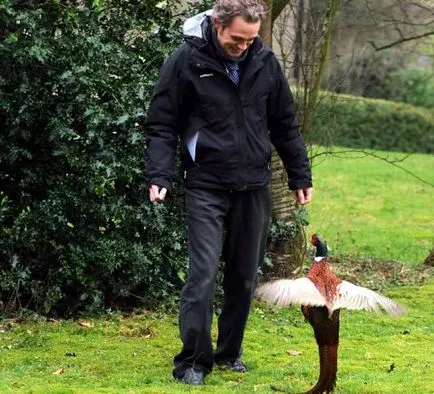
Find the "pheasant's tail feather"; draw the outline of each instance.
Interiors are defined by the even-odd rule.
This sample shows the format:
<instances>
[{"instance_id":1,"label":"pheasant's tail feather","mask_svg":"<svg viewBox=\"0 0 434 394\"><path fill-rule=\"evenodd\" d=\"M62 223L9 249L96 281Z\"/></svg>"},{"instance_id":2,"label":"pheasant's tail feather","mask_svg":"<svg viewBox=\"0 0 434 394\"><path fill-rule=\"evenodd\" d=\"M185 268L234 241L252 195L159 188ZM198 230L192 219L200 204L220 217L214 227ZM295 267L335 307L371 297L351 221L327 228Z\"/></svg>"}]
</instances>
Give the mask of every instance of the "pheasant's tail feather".
<instances>
[{"instance_id":1,"label":"pheasant's tail feather","mask_svg":"<svg viewBox=\"0 0 434 394\"><path fill-rule=\"evenodd\" d=\"M320 349L320 359L324 357L325 366L321 366L320 375L316 384L308 391L304 394L315 394L332 393L336 387L337 377L337 346L328 346L328 349ZM324 353L332 353L328 356Z\"/></svg>"},{"instance_id":2,"label":"pheasant's tail feather","mask_svg":"<svg viewBox=\"0 0 434 394\"><path fill-rule=\"evenodd\" d=\"M307 392L310 394L319 394L332 392L336 384L338 360L339 331L340 311L335 311L330 318L327 308L323 307L302 307L302 312L313 328L319 352L320 371L317 383Z\"/></svg>"},{"instance_id":3,"label":"pheasant's tail feather","mask_svg":"<svg viewBox=\"0 0 434 394\"><path fill-rule=\"evenodd\" d=\"M268 303L267 304L279 307L288 307L294 305L303 305L322 306L326 305L326 301L312 282L307 278L300 278L295 280L283 279L266 283L257 288L256 297Z\"/></svg>"},{"instance_id":4,"label":"pheasant's tail feather","mask_svg":"<svg viewBox=\"0 0 434 394\"><path fill-rule=\"evenodd\" d=\"M405 312L405 308L396 302L374 291L364 287L358 286L346 281L343 281L339 286L338 298L334 304L333 309L345 308L352 309L361 309L374 312L379 314L383 310L390 315L397 316Z\"/></svg>"}]
</instances>

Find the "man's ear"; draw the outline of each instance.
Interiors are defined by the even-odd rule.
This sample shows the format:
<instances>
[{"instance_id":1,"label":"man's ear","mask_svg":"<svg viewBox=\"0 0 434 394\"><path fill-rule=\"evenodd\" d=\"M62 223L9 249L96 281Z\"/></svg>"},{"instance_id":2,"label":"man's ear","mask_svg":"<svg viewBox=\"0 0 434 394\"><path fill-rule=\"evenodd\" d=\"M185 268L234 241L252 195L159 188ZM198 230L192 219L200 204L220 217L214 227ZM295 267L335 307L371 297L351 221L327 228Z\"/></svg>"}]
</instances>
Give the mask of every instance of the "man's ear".
<instances>
[{"instance_id":1,"label":"man's ear","mask_svg":"<svg viewBox=\"0 0 434 394\"><path fill-rule=\"evenodd\" d=\"M215 20L214 18L213 24L214 28L218 31L222 29L222 23L216 18Z\"/></svg>"}]
</instances>

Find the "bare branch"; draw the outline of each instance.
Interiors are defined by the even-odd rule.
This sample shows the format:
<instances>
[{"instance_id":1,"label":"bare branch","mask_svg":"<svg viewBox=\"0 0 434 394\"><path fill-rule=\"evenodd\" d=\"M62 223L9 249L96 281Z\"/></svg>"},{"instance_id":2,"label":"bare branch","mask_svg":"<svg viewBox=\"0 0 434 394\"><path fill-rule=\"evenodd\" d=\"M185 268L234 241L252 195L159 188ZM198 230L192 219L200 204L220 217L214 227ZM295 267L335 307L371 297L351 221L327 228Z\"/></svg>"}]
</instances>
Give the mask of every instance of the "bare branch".
<instances>
[{"instance_id":1,"label":"bare branch","mask_svg":"<svg viewBox=\"0 0 434 394\"><path fill-rule=\"evenodd\" d=\"M411 41L434 35L434 31L432 31L426 33L414 36L406 37L404 37L398 40L383 46L377 46L375 42L371 41L368 42L374 47L375 51L379 51L390 48L394 46L396 46L405 42Z\"/></svg>"},{"instance_id":2,"label":"bare branch","mask_svg":"<svg viewBox=\"0 0 434 394\"><path fill-rule=\"evenodd\" d=\"M291 0L275 0L273 1L272 12L272 22L274 22L281 13L285 7L289 4Z\"/></svg>"},{"instance_id":3,"label":"bare branch","mask_svg":"<svg viewBox=\"0 0 434 394\"><path fill-rule=\"evenodd\" d=\"M416 2L412 2L408 4L422 9L425 11L427 11L433 14L434 14L434 10L431 8L422 4L420 4Z\"/></svg>"},{"instance_id":4,"label":"bare branch","mask_svg":"<svg viewBox=\"0 0 434 394\"><path fill-rule=\"evenodd\" d=\"M398 164L405 162L406 159L412 155L408 154L401 158L397 158L391 159L387 156L383 156L377 153L362 149L333 150L330 149L322 152L318 152L313 155L313 158L324 156L331 156L343 158L362 158L369 156L383 161L403 171L419 181L429 186L434 187L434 184L422 178L413 172ZM360 154L360 156L354 157L354 155L350 156L346 156L349 154L353 154L355 153Z\"/></svg>"},{"instance_id":5,"label":"bare branch","mask_svg":"<svg viewBox=\"0 0 434 394\"><path fill-rule=\"evenodd\" d=\"M398 27L395 28L395 29L398 33L400 37L400 39L405 39L404 35L400 28Z\"/></svg>"}]
</instances>

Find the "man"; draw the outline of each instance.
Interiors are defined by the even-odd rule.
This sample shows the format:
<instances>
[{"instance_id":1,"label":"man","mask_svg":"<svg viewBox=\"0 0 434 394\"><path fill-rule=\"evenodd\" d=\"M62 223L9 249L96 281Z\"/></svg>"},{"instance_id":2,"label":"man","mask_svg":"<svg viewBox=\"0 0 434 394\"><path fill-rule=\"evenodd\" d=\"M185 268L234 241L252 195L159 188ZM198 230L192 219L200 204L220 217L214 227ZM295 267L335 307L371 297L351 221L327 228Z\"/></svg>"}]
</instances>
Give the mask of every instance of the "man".
<instances>
[{"instance_id":1,"label":"man","mask_svg":"<svg viewBox=\"0 0 434 394\"><path fill-rule=\"evenodd\" d=\"M242 341L254 290L258 266L264 256L271 207L270 182L271 141L281 157L289 176L289 187L300 204L309 204L312 194L311 175L305 147L296 119L293 98L280 66L273 52L261 43L258 33L266 10L261 0L218 0L213 9L187 20L184 25L185 42L173 53L162 67L150 106L147 119L148 142L147 166L150 200L156 202L164 200L166 191L170 192L174 170L175 154L179 140L184 179L188 230L189 273L181 294L179 323L183 349L174 359L173 377L188 384L203 384L205 376L211 372L214 363L238 372L248 371L246 365L241 361ZM222 311L219 317L217 347L214 353L210 332L213 314L212 309L216 278L221 252L225 264L223 284L224 296Z\"/></svg>"}]
</instances>

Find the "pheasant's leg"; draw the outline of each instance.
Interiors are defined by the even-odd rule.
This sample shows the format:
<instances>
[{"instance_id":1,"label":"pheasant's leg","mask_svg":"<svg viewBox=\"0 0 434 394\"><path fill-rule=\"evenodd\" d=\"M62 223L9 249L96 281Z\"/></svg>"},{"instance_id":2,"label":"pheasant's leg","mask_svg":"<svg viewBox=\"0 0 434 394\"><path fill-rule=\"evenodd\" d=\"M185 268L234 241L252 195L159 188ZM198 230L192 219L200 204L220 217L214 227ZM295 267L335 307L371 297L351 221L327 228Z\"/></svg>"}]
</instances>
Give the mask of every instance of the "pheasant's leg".
<instances>
[{"instance_id":1,"label":"pheasant's leg","mask_svg":"<svg viewBox=\"0 0 434 394\"><path fill-rule=\"evenodd\" d=\"M313 307L303 306L302 309L303 314L308 321L312 325L319 351L320 365L320 372L318 381L314 387L309 390L306 394L319 394L332 392L336 384L339 334L339 310L335 311L329 319L327 307Z\"/></svg>"}]
</instances>

